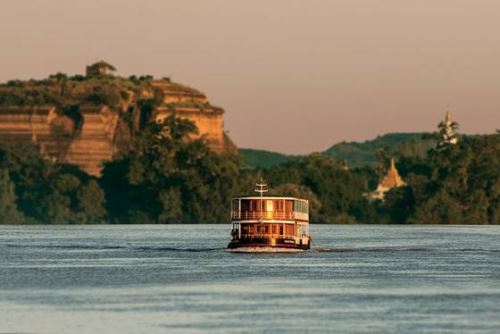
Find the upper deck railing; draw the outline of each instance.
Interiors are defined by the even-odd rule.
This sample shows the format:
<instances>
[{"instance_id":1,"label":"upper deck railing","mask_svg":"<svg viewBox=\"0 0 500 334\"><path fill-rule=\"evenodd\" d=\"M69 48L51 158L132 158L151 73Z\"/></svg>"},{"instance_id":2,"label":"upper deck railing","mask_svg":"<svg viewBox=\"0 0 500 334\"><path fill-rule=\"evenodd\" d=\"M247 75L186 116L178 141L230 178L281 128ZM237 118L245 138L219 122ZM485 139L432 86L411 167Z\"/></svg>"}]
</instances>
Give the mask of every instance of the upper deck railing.
<instances>
[{"instance_id":1,"label":"upper deck railing","mask_svg":"<svg viewBox=\"0 0 500 334\"><path fill-rule=\"evenodd\" d=\"M237 211L232 211L231 218L237 220L261 220L259 219L266 220L308 220L308 214L300 212L293 212L271 211L245 211L241 212Z\"/></svg>"}]
</instances>

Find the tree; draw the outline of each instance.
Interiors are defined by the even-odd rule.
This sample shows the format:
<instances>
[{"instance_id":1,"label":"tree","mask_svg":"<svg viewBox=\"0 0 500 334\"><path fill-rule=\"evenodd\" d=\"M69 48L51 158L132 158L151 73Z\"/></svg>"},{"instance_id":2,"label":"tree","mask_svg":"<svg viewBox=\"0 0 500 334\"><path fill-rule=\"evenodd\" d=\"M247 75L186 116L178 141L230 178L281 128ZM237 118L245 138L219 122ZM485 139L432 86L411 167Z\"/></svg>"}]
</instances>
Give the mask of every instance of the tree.
<instances>
[{"instance_id":1,"label":"tree","mask_svg":"<svg viewBox=\"0 0 500 334\"><path fill-rule=\"evenodd\" d=\"M417 208L415 216L410 219L410 223L427 224L461 224L463 217L463 210L458 202L444 191L440 191L434 196L430 198L422 205Z\"/></svg>"},{"instance_id":2,"label":"tree","mask_svg":"<svg viewBox=\"0 0 500 334\"><path fill-rule=\"evenodd\" d=\"M15 190L13 189L15 188L14 184L10 179L8 170L3 167L0 171L0 224L17 224L23 222L23 217L21 213L17 210Z\"/></svg>"},{"instance_id":3,"label":"tree","mask_svg":"<svg viewBox=\"0 0 500 334\"><path fill-rule=\"evenodd\" d=\"M41 200L39 206L39 216L45 223L52 224L65 224L75 222L72 208L74 207L76 200L76 192L82 183L76 176L69 174L53 174L46 185L48 196L44 196Z\"/></svg>"},{"instance_id":4,"label":"tree","mask_svg":"<svg viewBox=\"0 0 500 334\"><path fill-rule=\"evenodd\" d=\"M176 187L177 188L173 188L159 192L159 200L161 204L161 211L158 218L159 223L174 223L178 222L182 220L182 194L180 188Z\"/></svg>"},{"instance_id":5,"label":"tree","mask_svg":"<svg viewBox=\"0 0 500 334\"><path fill-rule=\"evenodd\" d=\"M366 180L362 176L344 168L343 164L333 158L323 154L316 153L272 168L265 172L265 179L277 185L289 183L292 183L309 188L322 204L319 213L315 216L316 222L327 223L332 223L337 215L343 214L354 217L356 219L363 219L364 214L363 209L367 204L367 200L362 195L365 190Z\"/></svg>"},{"instance_id":6,"label":"tree","mask_svg":"<svg viewBox=\"0 0 500 334\"><path fill-rule=\"evenodd\" d=\"M382 205L383 205L385 210L390 217L390 221L393 223L397 223L401 224L406 223L407 219L413 213L415 202L413 191L411 187L398 187L390 190L385 196L385 200Z\"/></svg>"},{"instance_id":7,"label":"tree","mask_svg":"<svg viewBox=\"0 0 500 334\"><path fill-rule=\"evenodd\" d=\"M419 182L410 179L407 186L412 190L414 202L413 207L414 214L410 215L409 221L416 223L422 223L431 222L437 224L444 224L448 223L457 224L491 224L498 223L497 210L500 194L500 177L498 170L500 159L499 134L465 137L456 145L448 145L444 148L430 151L426 159L418 164L426 168L408 166L408 169L416 173L423 172L418 178Z\"/></svg>"},{"instance_id":8,"label":"tree","mask_svg":"<svg viewBox=\"0 0 500 334\"><path fill-rule=\"evenodd\" d=\"M75 217L78 223L88 224L103 223L106 216L106 210L104 206L105 202L105 196L104 192L95 180L90 180L88 183L83 185L76 190L76 201L77 201Z\"/></svg>"},{"instance_id":9,"label":"tree","mask_svg":"<svg viewBox=\"0 0 500 334\"><path fill-rule=\"evenodd\" d=\"M33 145L0 146L0 170L6 170L13 186L16 206L26 219L35 223L52 224L85 223L101 223L106 217L104 206L104 193L96 180L75 166L62 164L55 164L42 158L39 152L39 148ZM6 199L5 203L10 203Z\"/></svg>"},{"instance_id":10,"label":"tree","mask_svg":"<svg viewBox=\"0 0 500 334\"><path fill-rule=\"evenodd\" d=\"M386 146L385 148L379 149L375 152L375 157L374 168L377 175L379 179L383 177L391 160L392 156L392 155L388 148Z\"/></svg>"},{"instance_id":11,"label":"tree","mask_svg":"<svg viewBox=\"0 0 500 334\"><path fill-rule=\"evenodd\" d=\"M171 115L161 122L148 124L139 134L130 153L119 159L105 165L101 183L105 189L109 211L114 221L120 222L169 223L175 222L192 223L224 223L229 218L227 209L231 197L238 188L238 179L241 162L237 156L229 155L218 155L209 149L203 139L193 139L198 131L192 122Z\"/></svg>"}]
</instances>

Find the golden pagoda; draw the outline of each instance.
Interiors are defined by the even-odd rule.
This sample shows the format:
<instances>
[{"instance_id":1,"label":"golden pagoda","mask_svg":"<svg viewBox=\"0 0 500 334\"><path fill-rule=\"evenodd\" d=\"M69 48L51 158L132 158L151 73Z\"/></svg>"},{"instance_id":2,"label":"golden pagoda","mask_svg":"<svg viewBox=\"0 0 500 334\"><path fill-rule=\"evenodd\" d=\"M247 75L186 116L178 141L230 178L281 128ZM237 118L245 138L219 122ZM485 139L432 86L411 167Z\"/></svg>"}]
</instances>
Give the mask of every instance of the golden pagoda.
<instances>
[{"instance_id":1,"label":"golden pagoda","mask_svg":"<svg viewBox=\"0 0 500 334\"><path fill-rule=\"evenodd\" d=\"M395 165L395 161L392 157L390 167L382 180L379 184L376 190L367 195L372 199L384 200L385 194L388 191L393 188L405 186L406 184L402 179Z\"/></svg>"}]
</instances>

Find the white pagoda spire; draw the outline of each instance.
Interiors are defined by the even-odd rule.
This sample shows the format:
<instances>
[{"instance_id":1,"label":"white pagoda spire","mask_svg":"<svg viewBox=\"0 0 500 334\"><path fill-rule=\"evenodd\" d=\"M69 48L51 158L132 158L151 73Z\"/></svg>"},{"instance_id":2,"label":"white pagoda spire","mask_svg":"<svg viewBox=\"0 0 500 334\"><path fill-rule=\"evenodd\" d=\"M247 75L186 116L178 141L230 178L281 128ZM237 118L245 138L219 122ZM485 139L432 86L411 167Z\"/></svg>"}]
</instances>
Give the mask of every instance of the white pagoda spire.
<instances>
[{"instance_id":1,"label":"white pagoda spire","mask_svg":"<svg viewBox=\"0 0 500 334\"><path fill-rule=\"evenodd\" d=\"M458 123L454 122L451 117L451 114L448 110L445 115L445 120L439 123L438 127L439 131L439 140L438 147L442 147L448 145L454 145L458 143Z\"/></svg>"}]
</instances>

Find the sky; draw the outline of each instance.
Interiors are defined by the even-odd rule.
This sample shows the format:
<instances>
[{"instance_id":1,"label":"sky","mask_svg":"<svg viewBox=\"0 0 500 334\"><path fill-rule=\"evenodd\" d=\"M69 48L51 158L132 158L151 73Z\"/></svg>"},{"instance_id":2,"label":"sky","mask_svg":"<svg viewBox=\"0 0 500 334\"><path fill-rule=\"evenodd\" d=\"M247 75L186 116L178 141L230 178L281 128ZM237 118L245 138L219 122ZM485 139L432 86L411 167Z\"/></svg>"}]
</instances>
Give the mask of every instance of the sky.
<instances>
[{"instance_id":1,"label":"sky","mask_svg":"<svg viewBox=\"0 0 500 334\"><path fill-rule=\"evenodd\" d=\"M225 108L225 129L238 146L298 154L323 150L340 141L363 141L388 132L433 131L448 109L459 124L462 133L491 133L500 127L500 0L424 0L414 1L392 0L140 0L27 0L5 1L0 1L0 80L42 78L60 71L70 74L83 73L86 65L102 59L116 66L119 75L146 74L169 76L175 81L189 85L203 91L212 103Z\"/></svg>"}]
</instances>

